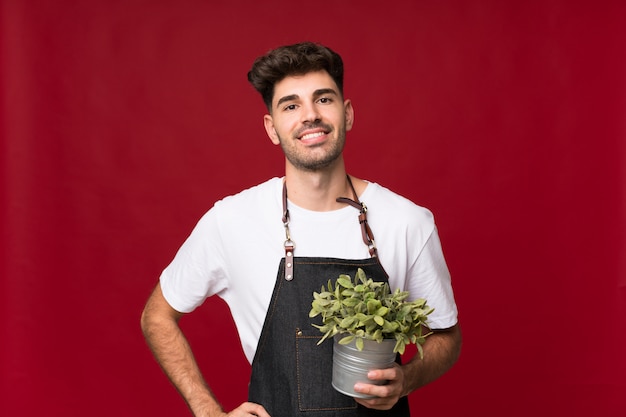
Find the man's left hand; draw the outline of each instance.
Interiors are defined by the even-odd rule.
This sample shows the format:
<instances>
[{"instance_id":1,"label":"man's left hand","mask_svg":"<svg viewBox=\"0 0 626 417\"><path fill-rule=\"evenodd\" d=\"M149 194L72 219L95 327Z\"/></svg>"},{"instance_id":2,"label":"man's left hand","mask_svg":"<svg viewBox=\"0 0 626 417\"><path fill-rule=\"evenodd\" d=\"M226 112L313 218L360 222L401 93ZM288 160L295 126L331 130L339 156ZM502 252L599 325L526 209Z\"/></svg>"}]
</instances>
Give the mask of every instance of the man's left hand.
<instances>
[{"instance_id":1,"label":"man's left hand","mask_svg":"<svg viewBox=\"0 0 626 417\"><path fill-rule=\"evenodd\" d=\"M368 408L383 410L389 410L396 404L403 394L404 380L404 374L403 370L398 364L394 364L394 366L388 369L374 370L368 372L368 378L371 380L376 380L389 381L384 385L377 385L362 383L355 384L354 390L359 393L376 396L376 398L371 398L367 399L361 398L355 398L356 402Z\"/></svg>"}]
</instances>

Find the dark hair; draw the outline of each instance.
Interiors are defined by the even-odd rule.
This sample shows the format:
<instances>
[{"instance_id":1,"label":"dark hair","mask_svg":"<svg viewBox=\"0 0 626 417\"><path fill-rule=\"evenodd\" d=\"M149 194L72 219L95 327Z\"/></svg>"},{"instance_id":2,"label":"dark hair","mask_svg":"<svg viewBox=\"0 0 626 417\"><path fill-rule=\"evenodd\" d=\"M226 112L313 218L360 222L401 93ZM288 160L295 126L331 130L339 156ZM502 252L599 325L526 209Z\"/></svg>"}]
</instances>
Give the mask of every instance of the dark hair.
<instances>
[{"instance_id":1,"label":"dark hair","mask_svg":"<svg viewBox=\"0 0 626 417\"><path fill-rule=\"evenodd\" d=\"M289 75L302 75L316 71L325 70L339 87L339 92L343 97L343 62L341 56L329 48L312 42L304 42L296 44L279 47L257 58L248 74L248 80L261 95L266 106L270 111L274 92L274 85Z\"/></svg>"}]
</instances>

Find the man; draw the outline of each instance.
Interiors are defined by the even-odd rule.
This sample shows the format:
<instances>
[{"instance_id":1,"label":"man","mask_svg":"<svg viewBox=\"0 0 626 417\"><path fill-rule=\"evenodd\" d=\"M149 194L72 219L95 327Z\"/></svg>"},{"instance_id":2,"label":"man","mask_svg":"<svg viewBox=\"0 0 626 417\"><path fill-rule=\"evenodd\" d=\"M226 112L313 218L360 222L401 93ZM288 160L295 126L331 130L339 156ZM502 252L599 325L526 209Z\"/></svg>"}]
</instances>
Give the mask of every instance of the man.
<instances>
[{"instance_id":1,"label":"man","mask_svg":"<svg viewBox=\"0 0 626 417\"><path fill-rule=\"evenodd\" d=\"M285 178L275 178L220 201L204 215L163 273L142 314L142 330L158 362L186 401L195 416L248 415L280 417L302 414L313 417L332 416L409 415L407 394L439 377L453 365L460 352L461 338L450 280L431 212L376 184L347 175L342 154L346 135L355 122L352 102L343 98L343 62L331 49L311 42L277 48L256 60L247 78L261 94L270 114L264 116L265 131L273 143L281 146L286 158ZM327 378L332 366L332 342L315 345L321 335L308 318L313 291L343 272L353 276L358 267L376 280L389 280L391 287L409 291L412 298L424 297L435 310L428 319L434 333L426 339L422 361L417 356L405 364L369 372L368 379L388 381L385 385L357 383L354 391L375 396L370 399L353 399L335 391L329 383L312 383ZM229 304L246 356L253 366L248 400L229 413L224 412L204 380L177 322L211 295L219 295Z\"/></svg>"}]
</instances>

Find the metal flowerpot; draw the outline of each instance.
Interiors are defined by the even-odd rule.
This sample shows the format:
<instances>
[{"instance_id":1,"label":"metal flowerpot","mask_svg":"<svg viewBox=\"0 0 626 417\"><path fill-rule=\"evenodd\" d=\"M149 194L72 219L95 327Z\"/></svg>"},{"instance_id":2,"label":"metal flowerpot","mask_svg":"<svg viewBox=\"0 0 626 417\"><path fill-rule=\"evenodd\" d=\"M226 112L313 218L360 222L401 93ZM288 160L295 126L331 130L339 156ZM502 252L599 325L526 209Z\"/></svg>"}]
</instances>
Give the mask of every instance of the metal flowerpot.
<instances>
[{"instance_id":1,"label":"metal flowerpot","mask_svg":"<svg viewBox=\"0 0 626 417\"><path fill-rule=\"evenodd\" d=\"M395 339L384 339L381 343L371 340L364 340L363 350L358 350L354 339L351 343L344 345L338 343L345 335L334 335L333 356L332 387L341 393L356 398L373 398L373 396L355 392L354 385L358 382L379 385L383 385L387 382L380 380L374 381L369 379L367 376L368 371L375 369L384 369L392 367L396 358L396 354L393 350L396 342Z\"/></svg>"}]
</instances>

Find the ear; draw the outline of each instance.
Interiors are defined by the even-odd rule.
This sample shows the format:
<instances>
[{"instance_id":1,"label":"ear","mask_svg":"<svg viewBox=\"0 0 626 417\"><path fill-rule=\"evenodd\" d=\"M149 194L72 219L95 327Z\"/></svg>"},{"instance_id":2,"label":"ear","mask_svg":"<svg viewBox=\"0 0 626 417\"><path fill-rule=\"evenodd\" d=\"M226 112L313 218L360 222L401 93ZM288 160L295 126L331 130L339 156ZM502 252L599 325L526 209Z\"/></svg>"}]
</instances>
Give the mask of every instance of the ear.
<instances>
[{"instance_id":1,"label":"ear","mask_svg":"<svg viewBox=\"0 0 626 417\"><path fill-rule=\"evenodd\" d=\"M273 119L271 115L267 113L264 117L264 126L267 134L271 141L276 145L280 144L280 142L274 126Z\"/></svg>"},{"instance_id":2,"label":"ear","mask_svg":"<svg viewBox=\"0 0 626 417\"><path fill-rule=\"evenodd\" d=\"M350 131L352 127L354 122L354 110L352 105L351 100L345 100L344 103L345 121L345 125L346 131Z\"/></svg>"}]
</instances>

